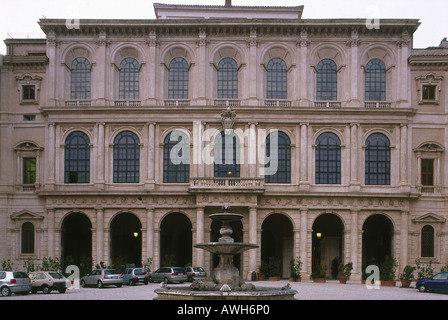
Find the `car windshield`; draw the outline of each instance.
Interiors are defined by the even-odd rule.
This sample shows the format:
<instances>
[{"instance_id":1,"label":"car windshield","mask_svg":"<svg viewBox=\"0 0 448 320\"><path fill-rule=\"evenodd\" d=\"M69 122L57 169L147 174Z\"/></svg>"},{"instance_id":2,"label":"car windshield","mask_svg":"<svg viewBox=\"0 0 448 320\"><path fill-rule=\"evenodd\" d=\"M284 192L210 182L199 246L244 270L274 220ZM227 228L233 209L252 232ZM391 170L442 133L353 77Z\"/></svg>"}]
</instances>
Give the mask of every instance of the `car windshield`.
<instances>
[{"instance_id":1,"label":"car windshield","mask_svg":"<svg viewBox=\"0 0 448 320\"><path fill-rule=\"evenodd\" d=\"M135 269L134 274L137 275L143 275L147 273L145 269Z\"/></svg>"},{"instance_id":2,"label":"car windshield","mask_svg":"<svg viewBox=\"0 0 448 320\"><path fill-rule=\"evenodd\" d=\"M57 272L49 272L50 276L54 278L55 279L64 279L65 277L61 274Z\"/></svg>"},{"instance_id":3,"label":"car windshield","mask_svg":"<svg viewBox=\"0 0 448 320\"><path fill-rule=\"evenodd\" d=\"M107 269L109 270L104 270L104 274L108 275L113 274L118 274L120 273L116 270L112 269Z\"/></svg>"},{"instance_id":4,"label":"car windshield","mask_svg":"<svg viewBox=\"0 0 448 320\"><path fill-rule=\"evenodd\" d=\"M182 268L173 268L173 272L176 273L183 273L186 271Z\"/></svg>"}]
</instances>

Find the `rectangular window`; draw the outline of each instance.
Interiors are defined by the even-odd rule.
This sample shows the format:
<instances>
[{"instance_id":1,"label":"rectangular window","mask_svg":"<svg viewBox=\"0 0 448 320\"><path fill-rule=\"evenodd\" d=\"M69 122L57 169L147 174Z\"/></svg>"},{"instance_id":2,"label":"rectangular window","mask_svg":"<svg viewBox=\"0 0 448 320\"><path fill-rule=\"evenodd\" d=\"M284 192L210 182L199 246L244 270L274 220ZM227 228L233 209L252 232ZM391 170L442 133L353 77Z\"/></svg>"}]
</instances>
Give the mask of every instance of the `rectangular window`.
<instances>
[{"instance_id":1,"label":"rectangular window","mask_svg":"<svg viewBox=\"0 0 448 320\"><path fill-rule=\"evenodd\" d=\"M23 184L34 184L36 181L36 158L24 158L23 161Z\"/></svg>"},{"instance_id":2,"label":"rectangular window","mask_svg":"<svg viewBox=\"0 0 448 320\"><path fill-rule=\"evenodd\" d=\"M423 85L422 92L422 99L425 100L435 100L436 86L434 85Z\"/></svg>"},{"instance_id":3,"label":"rectangular window","mask_svg":"<svg viewBox=\"0 0 448 320\"><path fill-rule=\"evenodd\" d=\"M35 115L23 115L23 121L34 121L35 119Z\"/></svg>"},{"instance_id":4,"label":"rectangular window","mask_svg":"<svg viewBox=\"0 0 448 320\"><path fill-rule=\"evenodd\" d=\"M22 86L22 100L35 100L35 86L33 85L26 85Z\"/></svg>"},{"instance_id":5,"label":"rectangular window","mask_svg":"<svg viewBox=\"0 0 448 320\"><path fill-rule=\"evenodd\" d=\"M421 159L421 182L423 186L433 186L434 184L434 159Z\"/></svg>"}]
</instances>

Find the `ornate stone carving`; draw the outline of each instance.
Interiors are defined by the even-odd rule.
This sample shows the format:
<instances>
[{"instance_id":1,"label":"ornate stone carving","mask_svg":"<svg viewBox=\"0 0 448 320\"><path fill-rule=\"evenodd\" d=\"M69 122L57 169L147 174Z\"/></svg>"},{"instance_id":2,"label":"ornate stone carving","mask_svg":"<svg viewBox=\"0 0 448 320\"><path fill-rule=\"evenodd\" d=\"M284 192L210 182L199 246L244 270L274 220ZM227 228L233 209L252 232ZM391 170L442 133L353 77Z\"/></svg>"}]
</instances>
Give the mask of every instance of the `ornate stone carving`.
<instances>
[{"instance_id":1,"label":"ornate stone carving","mask_svg":"<svg viewBox=\"0 0 448 320\"><path fill-rule=\"evenodd\" d=\"M230 134L233 129L234 121L235 123L236 114L229 106L227 109L223 110L223 111L221 114L221 119L223 128L225 132L225 134Z\"/></svg>"}]
</instances>

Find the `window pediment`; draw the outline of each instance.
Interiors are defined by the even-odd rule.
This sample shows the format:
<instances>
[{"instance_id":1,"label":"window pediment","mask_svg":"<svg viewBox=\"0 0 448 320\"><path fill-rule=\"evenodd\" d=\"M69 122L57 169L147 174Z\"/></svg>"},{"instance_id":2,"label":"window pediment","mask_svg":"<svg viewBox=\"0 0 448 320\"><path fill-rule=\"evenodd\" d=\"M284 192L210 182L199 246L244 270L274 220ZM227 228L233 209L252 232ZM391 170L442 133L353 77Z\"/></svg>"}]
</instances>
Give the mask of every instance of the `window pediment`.
<instances>
[{"instance_id":1,"label":"window pediment","mask_svg":"<svg viewBox=\"0 0 448 320\"><path fill-rule=\"evenodd\" d=\"M426 214L412 219L412 222L417 223L445 223L446 221L446 219L440 216L433 213L428 213Z\"/></svg>"},{"instance_id":2,"label":"window pediment","mask_svg":"<svg viewBox=\"0 0 448 320\"><path fill-rule=\"evenodd\" d=\"M425 142L414 149L414 152L444 152L445 150L445 148L441 145L435 142Z\"/></svg>"},{"instance_id":3,"label":"window pediment","mask_svg":"<svg viewBox=\"0 0 448 320\"><path fill-rule=\"evenodd\" d=\"M13 220L41 220L45 218L41 215L30 211L25 209L18 212L12 214L10 217Z\"/></svg>"}]
</instances>

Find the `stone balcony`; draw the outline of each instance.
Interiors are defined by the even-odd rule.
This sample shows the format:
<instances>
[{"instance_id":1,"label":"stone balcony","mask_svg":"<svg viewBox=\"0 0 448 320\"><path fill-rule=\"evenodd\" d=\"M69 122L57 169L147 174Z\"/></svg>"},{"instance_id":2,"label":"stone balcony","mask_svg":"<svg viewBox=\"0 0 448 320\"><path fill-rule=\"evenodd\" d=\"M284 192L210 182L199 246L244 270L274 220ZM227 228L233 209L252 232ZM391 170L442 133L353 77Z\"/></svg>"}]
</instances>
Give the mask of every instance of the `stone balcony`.
<instances>
[{"instance_id":1,"label":"stone balcony","mask_svg":"<svg viewBox=\"0 0 448 320\"><path fill-rule=\"evenodd\" d=\"M230 178L224 177L219 177L215 178L191 178L190 183L189 192L220 192L224 191L233 192L249 192L262 193L265 191L264 186L264 178L240 178L234 177Z\"/></svg>"}]
</instances>

